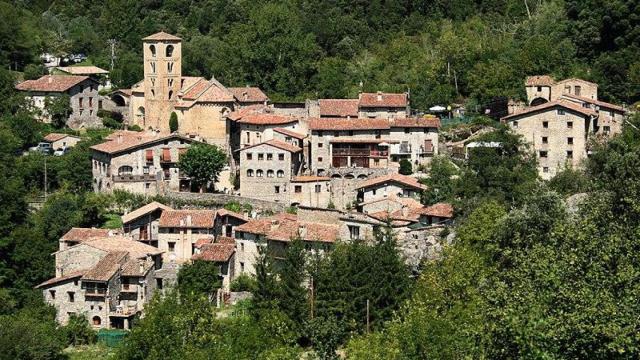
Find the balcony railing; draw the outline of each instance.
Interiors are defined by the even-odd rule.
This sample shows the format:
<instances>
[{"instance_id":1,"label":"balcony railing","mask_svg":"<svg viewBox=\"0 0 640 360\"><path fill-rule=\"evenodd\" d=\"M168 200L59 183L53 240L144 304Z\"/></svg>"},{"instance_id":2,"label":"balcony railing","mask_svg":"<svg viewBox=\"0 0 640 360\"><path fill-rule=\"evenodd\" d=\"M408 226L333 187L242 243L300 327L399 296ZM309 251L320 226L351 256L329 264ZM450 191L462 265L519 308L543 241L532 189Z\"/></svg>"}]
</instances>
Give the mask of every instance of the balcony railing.
<instances>
[{"instance_id":1,"label":"balcony railing","mask_svg":"<svg viewBox=\"0 0 640 360\"><path fill-rule=\"evenodd\" d=\"M136 175L128 174L123 174L119 175L113 175L112 178L114 182L128 182L149 181L155 181L156 179L155 175L149 174Z\"/></svg>"},{"instance_id":2,"label":"balcony railing","mask_svg":"<svg viewBox=\"0 0 640 360\"><path fill-rule=\"evenodd\" d=\"M359 149L348 149L334 148L332 152L332 156L372 156L377 157L388 156L388 150L381 150Z\"/></svg>"},{"instance_id":3,"label":"balcony railing","mask_svg":"<svg viewBox=\"0 0 640 360\"><path fill-rule=\"evenodd\" d=\"M86 289L85 292L85 296L89 296L104 297L106 294L106 289Z\"/></svg>"},{"instance_id":4,"label":"balcony railing","mask_svg":"<svg viewBox=\"0 0 640 360\"><path fill-rule=\"evenodd\" d=\"M128 316L136 314L137 310L136 306L127 306L117 305L115 311L111 311L110 315L113 316Z\"/></svg>"},{"instance_id":5,"label":"balcony railing","mask_svg":"<svg viewBox=\"0 0 640 360\"><path fill-rule=\"evenodd\" d=\"M391 149L391 153L394 154L411 154L412 150L412 149L411 145L404 145L400 144L402 145L394 146Z\"/></svg>"}]
</instances>

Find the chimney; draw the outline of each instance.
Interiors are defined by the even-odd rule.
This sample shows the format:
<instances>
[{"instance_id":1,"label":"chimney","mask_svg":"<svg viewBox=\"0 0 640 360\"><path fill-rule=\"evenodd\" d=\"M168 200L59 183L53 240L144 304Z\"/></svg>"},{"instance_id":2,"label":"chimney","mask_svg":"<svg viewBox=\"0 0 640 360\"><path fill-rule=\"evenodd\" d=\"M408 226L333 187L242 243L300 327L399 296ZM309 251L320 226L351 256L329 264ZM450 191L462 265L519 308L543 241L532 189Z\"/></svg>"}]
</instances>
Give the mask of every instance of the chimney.
<instances>
[{"instance_id":1,"label":"chimney","mask_svg":"<svg viewBox=\"0 0 640 360\"><path fill-rule=\"evenodd\" d=\"M50 83L50 85L53 81L53 80L52 76L48 76L48 83Z\"/></svg>"},{"instance_id":2,"label":"chimney","mask_svg":"<svg viewBox=\"0 0 640 360\"><path fill-rule=\"evenodd\" d=\"M187 215L186 220L186 224L187 226L191 226L192 224L192 217L191 215Z\"/></svg>"},{"instance_id":3,"label":"chimney","mask_svg":"<svg viewBox=\"0 0 640 360\"><path fill-rule=\"evenodd\" d=\"M377 91L377 101L382 101L382 93L381 91Z\"/></svg>"},{"instance_id":4,"label":"chimney","mask_svg":"<svg viewBox=\"0 0 640 360\"><path fill-rule=\"evenodd\" d=\"M139 266L139 271L141 274L144 273L144 260L140 259L139 260L138 262Z\"/></svg>"},{"instance_id":5,"label":"chimney","mask_svg":"<svg viewBox=\"0 0 640 360\"><path fill-rule=\"evenodd\" d=\"M306 225L302 224L301 223L298 227L298 232L301 238L304 239L307 235L307 230Z\"/></svg>"},{"instance_id":6,"label":"chimney","mask_svg":"<svg viewBox=\"0 0 640 360\"><path fill-rule=\"evenodd\" d=\"M271 231L278 229L279 225L279 221L275 219L273 220L271 220L271 225L270 227Z\"/></svg>"},{"instance_id":7,"label":"chimney","mask_svg":"<svg viewBox=\"0 0 640 360\"><path fill-rule=\"evenodd\" d=\"M123 142L123 136L120 132L117 136L117 143L120 144Z\"/></svg>"},{"instance_id":8,"label":"chimney","mask_svg":"<svg viewBox=\"0 0 640 360\"><path fill-rule=\"evenodd\" d=\"M409 210L408 206L404 205L406 206L403 206L401 210L402 216L406 218L409 214Z\"/></svg>"}]
</instances>

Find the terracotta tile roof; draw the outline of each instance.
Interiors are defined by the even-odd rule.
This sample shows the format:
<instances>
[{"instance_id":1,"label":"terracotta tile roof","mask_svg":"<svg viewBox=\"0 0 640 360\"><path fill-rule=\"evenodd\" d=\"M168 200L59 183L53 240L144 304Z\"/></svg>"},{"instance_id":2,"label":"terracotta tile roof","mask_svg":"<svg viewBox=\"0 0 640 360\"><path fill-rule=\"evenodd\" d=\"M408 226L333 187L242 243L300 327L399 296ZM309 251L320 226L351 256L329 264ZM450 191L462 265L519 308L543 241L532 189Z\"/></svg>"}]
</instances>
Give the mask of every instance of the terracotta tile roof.
<instances>
[{"instance_id":1,"label":"terracotta tile roof","mask_svg":"<svg viewBox=\"0 0 640 360\"><path fill-rule=\"evenodd\" d=\"M128 97L130 97L132 94L132 89L119 89L110 93L110 95L112 94L119 93Z\"/></svg>"},{"instance_id":2,"label":"terracotta tile roof","mask_svg":"<svg viewBox=\"0 0 640 360\"><path fill-rule=\"evenodd\" d=\"M370 179L360 184L356 189L358 189L370 187L391 182L399 183L415 189L422 190L427 188L418 182L414 177L398 174L390 174L388 175L382 176Z\"/></svg>"},{"instance_id":3,"label":"terracotta tile roof","mask_svg":"<svg viewBox=\"0 0 640 360\"><path fill-rule=\"evenodd\" d=\"M571 111L576 112L585 116L595 116L598 114L591 109L583 107L572 102L564 100L554 101L545 103L540 105L527 108L524 111L517 113L501 118L502 121L507 120L514 118L520 117L520 116L540 111L551 109L557 107L562 107Z\"/></svg>"},{"instance_id":4,"label":"terracotta tile roof","mask_svg":"<svg viewBox=\"0 0 640 360\"><path fill-rule=\"evenodd\" d=\"M181 91L184 92L189 90L195 85L200 83L204 83L205 84L209 82L203 77L182 76L184 77L181 77Z\"/></svg>"},{"instance_id":5,"label":"terracotta tile roof","mask_svg":"<svg viewBox=\"0 0 640 360\"><path fill-rule=\"evenodd\" d=\"M267 96L260 88L256 87L229 87L228 89L240 103L245 102L264 102L270 100Z\"/></svg>"},{"instance_id":6,"label":"terracotta tile roof","mask_svg":"<svg viewBox=\"0 0 640 360\"><path fill-rule=\"evenodd\" d=\"M68 67L57 67L56 69L72 75L84 75L103 74L107 74L110 72L104 69L95 66L72 66Z\"/></svg>"},{"instance_id":7,"label":"terracotta tile roof","mask_svg":"<svg viewBox=\"0 0 640 360\"><path fill-rule=\"evenodd\" d=\"M309 182L326 181L330 181L330 177L316 176L296 176L290 181L293 182Z\"/></svg>"},{"instance_id":8,"label":"terracotta tile roof","mask_svg":"<svg viewBox=\"0 0 640 360\"><path fill-rule=\"evenodd\" d=\"M206 244L202 246L199 253L192 256L192 260L199 260L217 262L225 262L229 261L231 257L235 252L235 244L219 243L215 243L211 244Z\"/></svg>"},{"instance_id":9,"label":"terracotta tile roof","mask_svg":"<svg viewBox=\"0 0 640 360\"><path fill-rule=\"evenodd\" d=\"M123 223L125 224L138 218L149 213L153 212L157 210L171 210L171 208L158 202L154 201L141 207L126 214L121 217Z\"/></svg>"},{"instance_id":10,"label":"terracotta tile roof","mask_svg":"<svg viewBox=\"0 0 640 360\"><path fill-rule=\"evenodd\" d=\"M214 219L216 212L215 210L164 210L160 218L160 227L198 228L214 228Z\"/></svg>"},{"instance_id":11,"label":"terracotta tile roof","mask_svg":"<svg viewBox=\"0 0 640 360\"><path fill-rule=\"evenodd\" d=\"M120 236L109 237L95 238L89 241L84 242L83 244L108 252L125 251L129 253L132 258L143 258L149 255L157 255L163 253L159 249L141 242L132 240L128 238Z\"/></svg>"},{"instance_id":12,"label":"terracotta tile roof","mask_svg":"<svg viewBox=\"0 0 640 360\"><path fill-rule=\"evenodd\" d=\"M525 86L551 86L555 84L554 80L551 76L547 75L540 75L538 76L528 76L525 80Z\"/></svg>"},{"instance_id":13,"label":"terracotta tile roof","mask_svg":"<svg viewBox=\"0 0 640 360\"><path fill-rule=\"evenodd\" d=\"M430 216L434 216L446 218L453 218L454 210L452 205L447 203L438 203L433 205L426 207L420 210L420 214Z\"/></svg>"},{"instance_id":14,"label":"terracotta tile roof","mask_svg":"<svg viewBox=\"0 0 640 360\"><path fill-rule=\"evenodd\" d=\"M55 92L64 92L86 80L94 81L86 76L60 75L45 75L38 79L34 80L29 80L19 83L16 87L17 90L28 91Z\"/></svg>"},{"instance_id":15,"label":"terracotta tile roof","mask_svg":"<svg viewBox=\"0 0 640 360\"><path fill-rule=\"evenodd\" d=\"M360 94L359 105L361 107L406 107L408 103L408 97L406 93L385 93L380 92L376 93L364 93Z\"/></svg>"},{"instance_id":16,"label":"terracotta tile roof","mask_svg":"<svg viewBox=\"0 0 640 360\"><path fill-rule=\"evenodd\" d=\"M235 239L230 237L222 236L218 236L216 240L216 243L225 244L234 244L235 246Z\"/></svg>"},{"instance_id":17,"label":"terracotta tile roof","mask_svg":"<svg viewBox=\"0 0 640 360\"><path fill-rule=\"evenodd\" d=\"M390 120L391 127L398 127L421 128L440 128L440 119L434 116L427 116L429 117L409 118L404 118L394 119Z\"/></svg>"},{"instance_id":18,"label":"terracotta tile roof","mask_svg":"<svg viewBox=\"0 0 640 360\"><path fill-rule=\"evenodd\" d=\"M131 259L125 263L122 267L121 274L122 276L139 277L145 276L148 272L150 270L154 267L154 263L147 261L143 261L136 259Z\"/></svg>"},{"instance_id":19,"label":"terracotta tile roof","mask_svg":"<svg viewBox=\"0 0 640 360\"><path fill-rule=\"evenodd\" d=\"M78 278L79 278L88 270L86 269L82 269L84 270L79 270L71 271L66 273L62 276L53 278L46 281L34 287L37 288L48 287L49 285L53 285L73 279Z\"/></svg>"},{"instance_id":20,"label":"terracotta tile roof","mask_svg":"<svg viewBox=\"0 0 640 360\"><path fill-rule=\"evenodd\" d=\"M107 141L90 147L93 150L109 154L114 154L153 144L162 142L166 140L180 139L188 143L194 142L195 140L176 134L172 134L165 136L157 136L154 132L153 134L141 132L122 131L118 131L107 137ZM122 135L121 138L117 136Z\"/></svg>"},{"instance_id":21,"label":"terracotta tile roof","mask_svg":"<svg viewBox=\"0 0 640 360\"><path fill-rule=\"evenodd\" d=\"M358 107L359 99L318 99L319 107L321 116L346 117L358 117Z\"/></svg>"},{"instance_id":22,"label":"terracotta tile roof","mask_svg":"<svg viewBox=\"0 0 640 360\"><path fill-rule=\"evenodd\" d=\"M302 149L298 147L282 141L276 139L272 139L258 144L257 144L245 147L239 150L240 151L244 151L248 149L262 145L267 145L275 147L292 153L296 153L302 151Z\"/></svg>"},{"instance_id":23,"label":"terracotta tile roof","mask_svg":"<svg viewBox=\"0 0 640 360\"><path fill-rule=\"evenodd\" d=\"M48 142L54 142L62 139L66 137L72 137L78 139L78 137L72 135L59 133L50 133L44 137L44 140Z\"/></svg>"},{"instance_id":24,"label":"terracotta tile roof","mask_svg":"<svg viewBox=\"0 0 640 360\"><path fill-rule=\"evenodd\" d=\"M145 41L149 41L147 40L154 41L159 41L163 40L174 41L179 41L182 39L178 37L162 31L157 33L156 33L146 37L141 40Z\"/></svg>"},{"instance_id":25,"label":"terracotta tile roof","mask_svg":"<svg viewBox=\"0 0 640 360\"><path fill-rule=\"evenodd\" d=\"M311 118L309 124L309 130L329 130L327 131L335 130L370 130L389 129L390 127L389 120L385 119L371 119L367 118L359 119L355 119L335 118L327 119Z\"/></svg>"},{"instance_id":26,"label":"terracotta tile roof","mask_svg":"<svg viewBox=\"0 0 640 360\"><path fill-rule=\"evenodd\" d=\"M208 88L197 97L196 102L202 103L213 102L232 102L235 100L233 94L214 80L212 79Z\"/></svg>"},{"instance_id":27,"label":"terracotta tile roof","mask_svg":"<svg viewBox=\"0 0 640 360\"><path fill-rule=\"evenodd\" d=\"M250 113L243 116L237 121L238 123L256 125L281 125L293 123L298 121L298 119L288 116L269 114Z\"/></svg>"},{"instance_id":28,"label":"terracotta tile roof","mask_svg":"<svg viewBox=\"0 0 640 360\"><path fill-rule=\"evenodd\" d=\"M93 267L84 273L81 280L99 281L103 281L105 282L112 278L121 267L128 259L128 253L125 251L113 251L110 252L96 263Z\"/></svg>"},{"instance_id":29,"label":"terracotta tile roof","mask_svg":"<svg viewBox=\"0 0 640 360\"><path fill-rule=\"evenodd\" d=\"M243 220L247 220L245 216L242 214L238 213L222 208L217 210L216 211L216 217L219 216L228 216Z\"/></svg>"},{"instance_id":30,"label":"terracotta tile roof","mask_svg":"<svg viewBox=\"0 0 640 360\"><path fill-rule=\"evenodd\" d=\"M602 107L622 112L626 112L626 110L622 107L618 105L613 104L598 100L595 100L590 98L579 96L568 94L563 94L563 98L564 97L577 100Z\"/></svg>"},{"instance_id":31,"label":"terracotta tile roof","mask_svg":"<svg viewBox=\"0 0 640 360\"><path fill-rule=\"evenodd\" d=\"M259 219L251 220L245 224L236 227L236 231L264 235L267 239L275 241L289 241L298 236L305 241L328 242L335 242L339 236L339 229L338 225L309 222L298 220L297 216L290 214L278 214L271 217Z\"/></svg>"},{"instance_id":32,"label":"terracotta tile roof","mask_svg":"<svg viewBox=\"0 0 640 360\"><path fill-rule=\"evenodd\" d=\"M198 239L194 244L195 249L196 248L200 248L204 245L213 243L213 239L211 238L200 238L202 239Z\"/></svg>"},{"instance_id":33,"label":"terracotta tile roof","mask_svg":"<svg viewBox=\"0 0 640 360\"><path fill-rule=\"evenodd\" d=\"M87 228L75 228L75 227L71 229L60 238L60 241L70 241L81 242L85 241L90 240L97 237L106 237L115 235L116 231L109 229Z\"/></svg>"},{"instance_id":34,"label":"terracotta tile roof","mask_svg":"<svg viewBox=\"0 0 640 360\"><path fill-rule=\"evenodd\" d=\"M283 128L274 128L273 131L298 139L304 139L307 135L293 131L289 129Z\"/></svg>"}]
</instances>

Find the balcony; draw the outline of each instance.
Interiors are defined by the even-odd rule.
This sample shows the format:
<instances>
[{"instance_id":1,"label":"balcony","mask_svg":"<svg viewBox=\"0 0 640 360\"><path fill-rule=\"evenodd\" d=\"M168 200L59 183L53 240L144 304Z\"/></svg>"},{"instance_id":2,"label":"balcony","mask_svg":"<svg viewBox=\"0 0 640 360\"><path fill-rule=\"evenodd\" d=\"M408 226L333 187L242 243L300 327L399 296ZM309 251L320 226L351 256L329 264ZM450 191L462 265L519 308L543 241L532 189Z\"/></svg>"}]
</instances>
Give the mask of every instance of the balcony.
<instances>
[{"instance_id":1,"label":"balcony","mask_svg":"<svg viewBox=\"0 0 640 360\"><path fill-rule=\"evenodd\" d=\"M118 317L127 317L135 315L137 312L137 307L135 306L129 306L117 305L115 311L111 311L109 315L111 316Z\"/></svg>"},{"instance_id":2,"label":"balcony","mask_svg":"<svg viewBox=\"0 0 640 360\"><path fill-rule=\"evenodd\" d=\"M156 179L155 175L149 174L136 175L130 174L123 174L119 175L113 175L112 178L113 182L134 182L151 181L155 181Z\"/></svg>"},{"instance_id":3,"label":"balcony","mask_svg":"<svg viewBox=\"0 0 640 360\"><path fill-rule=\"evenodd\" d=\"M396 155L407 155L412 153L412 148L410 144L400 144L391 147L391 154Z\"/></svg>"},{"instance_id":4,"label":"balcony","mask_svg":"<svg viewBox=\"0 0 640 360\"><path fill-rule=\"evenodd\" d=\"M138 291L138 285L136 284L123 284L122 283L120 292L127 293L137 293Z\"/></svg>"},{"instance_id":5,"label":"balcony","mask_svg":"<svg viewBox=\"0 0 640 360\"><path fill-rule=\"evenodd\" d=\"M97 288L99 289L91 288L87 288L89 289L85 289L85 296L96 297L105 297L106 295L106 288Z\"/></svg>"},{"instance_id":6,"label":"balcony","mask_svg":"<svg viewBox=\"0 0 640 360\"><path fill-rule=\"evenodd\" d=\"M385 157L390 153L386 150L376 150L364 149L350 148L352 149L346 148L334 148L332 152L332 156L353 156L376 157Z\"/></svg>"}]
</instances>

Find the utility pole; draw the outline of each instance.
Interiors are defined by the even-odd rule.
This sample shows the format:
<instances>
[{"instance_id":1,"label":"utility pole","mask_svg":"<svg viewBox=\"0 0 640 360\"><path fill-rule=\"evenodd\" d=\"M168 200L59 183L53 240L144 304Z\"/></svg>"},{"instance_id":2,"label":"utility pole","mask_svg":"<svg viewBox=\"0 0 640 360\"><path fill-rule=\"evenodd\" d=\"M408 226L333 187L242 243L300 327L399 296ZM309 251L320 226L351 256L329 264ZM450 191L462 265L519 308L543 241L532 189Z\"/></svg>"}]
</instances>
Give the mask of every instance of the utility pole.
<instances>
[{"instance_id":1,"label":"utility pole","mask_svg":"<svg viewBox=\"0 0 640 360\"><path fill-rule=\"evenodd\" d=\"M45 155L44 162L44 199L45 203L47 199L47 163L46 161L47 159Z\"/></svg>"},{"instance_id":2,"label":"utility pole","mask_svg":"<svg viewBox=\"0 0 640 360\"><path fill-rule=\"evenodd\" d=\"M367 299L366 302L366 333L369 334L370 330L370 321L369 304L369 299Z\"/></svg>"},{"instance_id":3,"label":"utility pole","mask_svg":"<svg viewBox=\"0 0 640 360\"><path fill-rule=\"evenodd\" d=\"M113 71L114 67L115 53L115 46L117 42L116 39L108 39L107 41L110 46L111 52L111 58L110 71Z\"/></svg>"}]
</instances>

